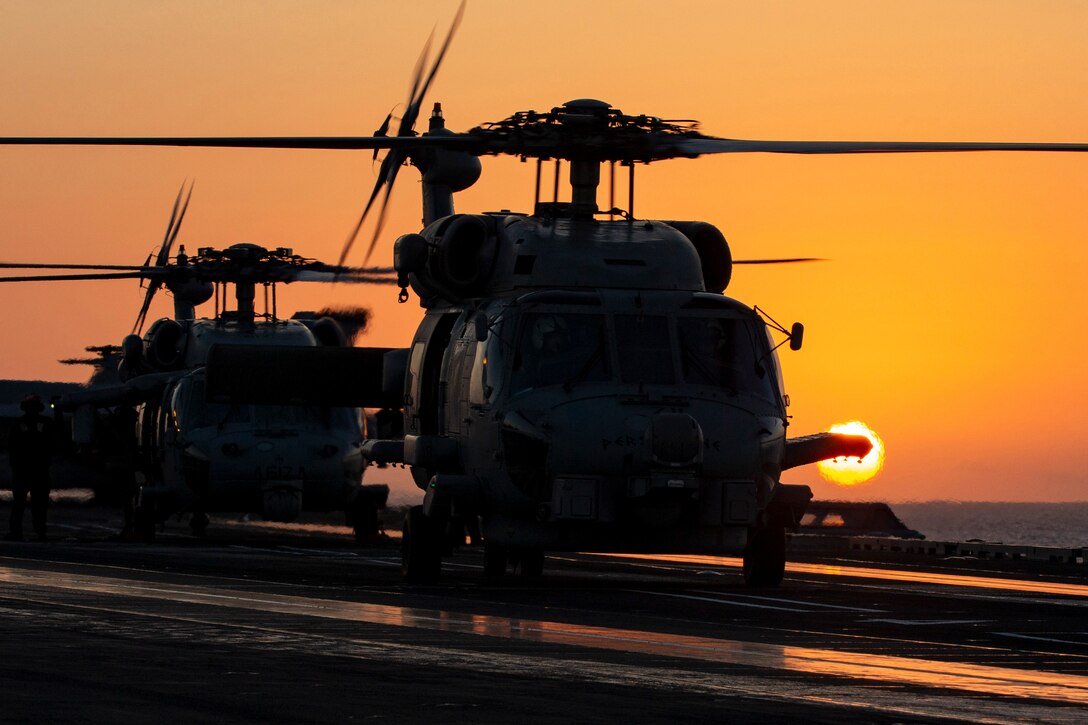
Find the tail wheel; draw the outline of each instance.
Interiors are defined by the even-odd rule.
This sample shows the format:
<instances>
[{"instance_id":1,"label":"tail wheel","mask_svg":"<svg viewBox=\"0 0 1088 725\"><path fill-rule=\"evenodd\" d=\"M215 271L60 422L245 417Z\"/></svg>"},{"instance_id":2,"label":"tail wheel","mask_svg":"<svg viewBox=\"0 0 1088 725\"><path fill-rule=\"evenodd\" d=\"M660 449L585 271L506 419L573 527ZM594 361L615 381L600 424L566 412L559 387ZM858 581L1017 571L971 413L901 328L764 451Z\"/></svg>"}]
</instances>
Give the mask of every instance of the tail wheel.
<instances>
[{"instance_id":1,"label":"tail wheel","mask_svg":"<svg viewBox=\"0 0 1088 725\"><path fill-rule=\"evenodd\" d=\"M777 587L783 579L785 567L785 531L782 525L770 525L753 529L749 536L749 541L743 557L743 574L746 585L754 587Z\"/></svg>"},{"instance_id":2,"label":"tail wheel","mask_svg":"<svg viewBox=\"0 0 1088 725\"><path fill-rule=\"evenodd\" d=\"M425 516L421 506L414 506L407 512L404 522L402 544L402 571L407 582L413 584L432 584L438 581L441 573L441 553L442 541L441 532L432 520Z\"/></svg>"}]
</instances>

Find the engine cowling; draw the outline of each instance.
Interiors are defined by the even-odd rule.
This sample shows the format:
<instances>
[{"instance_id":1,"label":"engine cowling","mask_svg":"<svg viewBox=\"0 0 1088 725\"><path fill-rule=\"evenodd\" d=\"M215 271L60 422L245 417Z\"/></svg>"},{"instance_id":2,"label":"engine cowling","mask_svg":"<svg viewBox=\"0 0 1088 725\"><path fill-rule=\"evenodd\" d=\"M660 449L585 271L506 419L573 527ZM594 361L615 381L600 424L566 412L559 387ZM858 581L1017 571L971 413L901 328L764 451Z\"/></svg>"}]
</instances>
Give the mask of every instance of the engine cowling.
<instances>
[{"instance_id":1,"label":"engine cowling","mask_svg":"<svg viewBox=\"0 0 1088 725\"><path fill-rule=\"evenodd\" d=\"M704 284L707 291L721 293L726 289L731 278L732 266L732 258L728 243L721 231L713 225L706 222L694 221L669 221L668 224L685 235L696 249L700 259Z\"/></svg>"},{"instance_id":2,"label":"engine cowling","mask_svg":"<svg viewBox=\"0 0 1088 725\"><path fill-rule=\"evenodd\" d=\"M181 366L184 361L185 346L186 338L185 329L177 320L163 318L157 321L152 325L145 338L145 358L147 362L153 369L163 371L176 369Z\"/></svg>"},{"instance_id":3,"label":"engine cowling","mask_svg":"<svg viewBox=\"0 0 1088 725\"><path fill-rule=\"evenodd\" d=\"M428 227L422 234L403 235L396 242L394 250L394 263L402 284L406 283L408 275L413 275L421 296L438 296L450 299L469 298L483 294L493 273L498 255L498 241L494 228L494 220L488 216L463 214L445 218Z\"/></svg>"}]
</instances>

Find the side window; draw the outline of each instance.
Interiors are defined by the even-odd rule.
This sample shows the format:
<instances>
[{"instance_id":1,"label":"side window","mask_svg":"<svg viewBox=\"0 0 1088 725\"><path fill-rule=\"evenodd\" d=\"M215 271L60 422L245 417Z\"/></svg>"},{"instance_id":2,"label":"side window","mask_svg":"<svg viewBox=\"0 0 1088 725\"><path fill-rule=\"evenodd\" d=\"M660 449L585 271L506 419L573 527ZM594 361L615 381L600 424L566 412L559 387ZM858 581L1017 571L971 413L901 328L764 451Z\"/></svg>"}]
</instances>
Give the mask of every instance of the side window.
<instances>
[{"instance_id":1,"label":"side window","mask_svg":"<svg viewBox=\"0 0 1088 725\"><path fill-rule=\"evenodd\" d=\"M425 346L425 342L421 341L415 343L412 348L409 361L407 388L409 392L410 400L406 401L409 405L414 405L418 399L419 395L418 385L423 361Z\"/></svg>"},{"instance_id":2,"label":"side window","mask_svg":"<svg viewBox=\"0 0 1088 725\"><path fill-rule=\"evenodd\" d=\"M469 402L474 405L480 405L486 403L492 390L488 383L489 350L492 346L488 343L476 345L475 356L471 367L469 389Z\"/></svg>"}]
</instances>

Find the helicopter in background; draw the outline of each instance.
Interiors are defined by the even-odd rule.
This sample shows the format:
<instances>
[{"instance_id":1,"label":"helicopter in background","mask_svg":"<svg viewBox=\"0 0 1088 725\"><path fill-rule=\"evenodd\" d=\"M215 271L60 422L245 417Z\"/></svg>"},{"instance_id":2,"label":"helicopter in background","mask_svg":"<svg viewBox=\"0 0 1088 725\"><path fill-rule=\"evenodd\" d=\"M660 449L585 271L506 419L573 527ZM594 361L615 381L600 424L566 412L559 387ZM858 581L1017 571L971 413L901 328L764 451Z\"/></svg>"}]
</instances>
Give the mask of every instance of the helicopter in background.
<instances>
[{"instance_id":1,"label":"helicopter in background","mask_svg":"<svg viewBox=\"0 0 1088 725\"><path fill-rule=\"evenodd\" d=\"M62 428L69 442L72 457L82 465L86 472L82 478L82 487L91 487L96 502L112 505L125 505L123 498L129 489L135 462L131 442L132 434L131 423L122 405L100 407L85 405L74 410L62 411L54 407L63 423ZM85 352L93 354L86 357L60 359L62 365L89 365L93 371L79 392L121 384L120 368L122 349L120 345L85 346Z\"/></svg>"},{"instance_id":2,"label":"helicopter in background","mask_svg":"<svg viewBox=\"0 0 1088 725\"><path fill-rule=\"evenodd\" d=\"M977 151L1088 151L1088 144L772 141L726 139L701 134L694 122L625 114L601 101L582 98L544 112L527 111L460 133L449 131L437 106L427 132L417 135L414 126L453 32L452 28L428 73L418 65L407 106L395 135L389 135L390 117L374 135L365 137L5 138L0 143L188 146L386 150L373 191L341 258L342 264L371 209L379 209L372 254L384 220L387 201L401 165L412 163L422 174L424 229L397 238L393 254L401 302L414 290L425 313L407 349L373 350L368 365L345 366L341 383L381 380L381 389L361 394L362 404L402 414L404 435L368 439L363 450L368 461L408 464L425 500L406 516L402 551L405 574L410 582L434 582L440 575L442 557L467 521L479 521L485 548L485 574L500 577L514 562L524 575L540 575L546 551L743 554L745 582L755 586L776 586L784 576L786 530L796 526L812 493L807 486L781 483L782 472L823 459L864 455L871 445L866 437L827 433L789 438L786 396L776 353L779 346L802 347L803 326L783 327L758 309L724 296L735 264L802 260L734 260L722 232L706 221L650 221L635 216L634 173L637 164L720 153L830 154ZM471 186L481 174L480 156L499 154L536 159L536 191L533 211L456 214L452 194ZM259 382L242 351L208 360L206 394L213 396L272 390L273 371ZM298 355L290 361L293 379L311 379L328 359ZM629 169L626 209L615 206L615 165ZM544 161L556 164L550 201L541 198ZM610 169L608 207L597 205L604 164ZM558 198L563 161L569 163L570 200Z\"/></svg>"},{"instance_id":3,"label":"helicopter in background","mask_svg":"<svg viewBox=\"0 0 1088 725\"><path fill-rule=\"evenodd\" d=\"M359 409L347 405L303 404L289 398L269 405L238 400L228 395L209 401L204 393L206 362L220 346L245 346L253 364L295 348L347 348L367 321L366 309L297 314L293 319L280 319L276 306L276 284L303 281L358 283L391 283L386 271L336 267L301 257L286 248L270 250L251 244L237 244L222 250L203 248L190 257L181 246L174 257L169 255L189 201L179 193L165 238L154 264L140 266L1 264L5 268L63 269L80 271L0 278L0 282L135 278L149 281L133 332L120 345L94 349L100 358L68 361L93 364L114 376L60 397L55 406L72 412L73 441L96 449L109 437L108 458L122 460L120 480L137 478L141 484L123 483L111 494L131 500L133 534L144 539L153 538L157 524L173 513L192 512L191 527L196 535L205 533L210 512L254 513L269 521L293 522L303 511L344 510L358 540L370 540L378 534L377 511L385 506L389 488L383 484L362 485L364 422ZM153 296L164 286L173 294L175 317L156 320L140 335ZM215 316L198 319L195 307L215 298ZM254 303L257 286L263 287L265 308L258 313ZM228 310L228 292L232 286L235 305Z\"/></svg>"}]
</instances>

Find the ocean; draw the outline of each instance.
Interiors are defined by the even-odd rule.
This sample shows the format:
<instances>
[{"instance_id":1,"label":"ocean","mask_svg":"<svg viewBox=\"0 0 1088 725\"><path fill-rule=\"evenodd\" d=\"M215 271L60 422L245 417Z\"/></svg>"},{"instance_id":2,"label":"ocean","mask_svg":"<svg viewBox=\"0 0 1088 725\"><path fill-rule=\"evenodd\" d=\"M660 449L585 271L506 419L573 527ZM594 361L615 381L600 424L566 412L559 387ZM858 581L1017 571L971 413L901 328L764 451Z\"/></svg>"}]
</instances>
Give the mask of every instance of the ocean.
<instances>
[{"instance_id":1,"label":"ocean","mask_svg":"<svg viewBox=\"0 0 1088 725\"><path fill-rule=\"evenodd\" d=\"M1088 548L1088 502L1054 503L976 502L932 501L890 504L892 509L903 523L934 541L965 541L976 539L991 543L1079 548Z\"/></svg>"}]
</instances>

